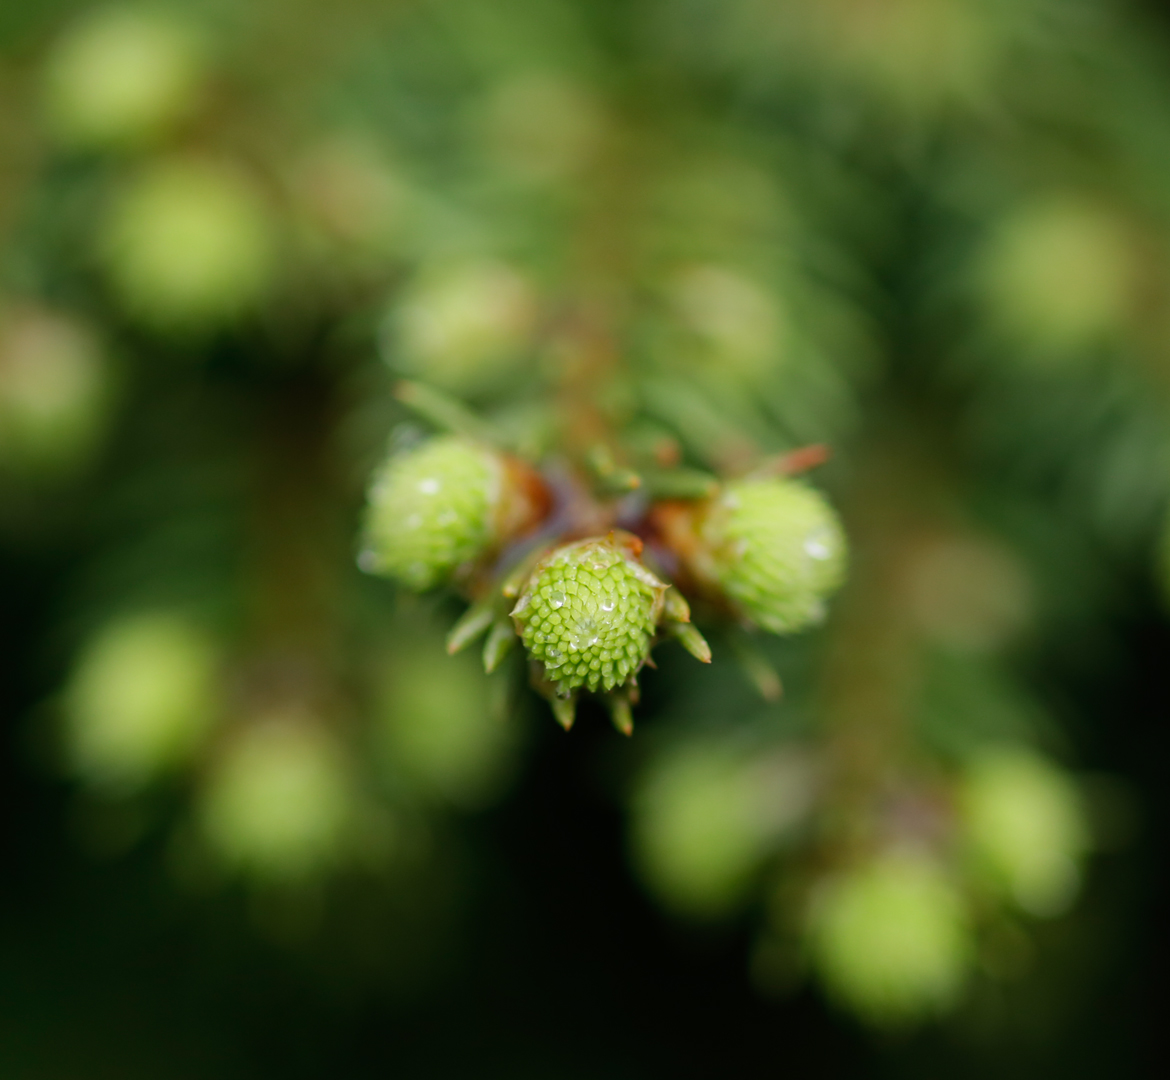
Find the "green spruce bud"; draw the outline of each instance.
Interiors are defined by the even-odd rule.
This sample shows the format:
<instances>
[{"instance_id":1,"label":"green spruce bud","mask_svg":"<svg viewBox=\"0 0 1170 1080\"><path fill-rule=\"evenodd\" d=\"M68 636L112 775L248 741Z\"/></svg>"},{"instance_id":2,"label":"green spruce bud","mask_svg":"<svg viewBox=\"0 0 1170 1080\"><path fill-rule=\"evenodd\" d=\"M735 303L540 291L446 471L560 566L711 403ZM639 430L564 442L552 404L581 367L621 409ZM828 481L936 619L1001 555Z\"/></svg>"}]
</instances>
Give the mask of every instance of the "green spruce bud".
<instances>
[{"instance_id":1,"label":"green spruce bud","mask_svg":"<svg viewBox=\"0 0 1170 1080\"><path fill-rule=\"evenodd\" d=\"M432 439L414 450L391 457L375 475L369 494L365 533L367 544L359 560L362 569L395 578L411 589L421 591L439 584L459 567L480 557L496 543L506 466L498 454L462 438L452 436Z\"/></svg>"},{"instance_id":2,"label":"green spruce bud","mask_svg":"<svg viewBox=\"0 0 1170 1080\"><path fill-rule=\"evenodd\" d=\"M968 971L972 952L971 933L963 900L942 869L931 858L907 852L888 853L827 882L815 898L810 927L813 962L828 992L845 1006L876 1026L902 1027L945 1010L956 1001Z\"/></svg>"},{"instance_id":3,"label":"green spruce bud","mask_svg":"<svg viewBox=\"0 0 1170 1080\"><path fill-rule=\"evenodd\" d=\"M438 266L422 272L409 286L386 327L386 355L398 369L456 393L473 394L498 385L516 372L529 348L537 317L537 298L528 279L506 264L488 261Z\"/></svg>"},{"instance_id":4,"label":"green spruce bud","mask_svg":"<svg viewBox=\"0 0 1170 1080\"><path fill-rule=\"evenodd\" d=\"M710 742L696 742L676 749L652 764L635 793L632 810L631 836L635 865L647 886L663 904L681 914L704 919L725 916L741 904L768 855L774 832L770 818L768 772L753 768L742 756Z\"/></svg>"},{"instance_id":5,"label":"green spruce bud","mask_svg":"<svg viewBox=\"0 0 1170 1080\"><path fill-rule=\"evenodd\" d=\"M722 495L712 502L700 526L702 540L700 574L713 579L740 610L759 626L774 633L791 633L824 619L826 597L842 583L846 564L846 540L836 514L819 493L804 485L787 479L745 479L729 484Z\"/></svg>"},{"instance_id":6,"label":"green spruce bud","mask_svg":"<svg viewBox=\"0 0 1170 1080\"><path fill-rule=\"evenodd\" d=\"M640 543L631 536L629 545L611 534L609 538L592 538L559 547L536 567L511 614L530 656L542 664L547 679L562 697L583 686L591 691L609 691L632 680L647 659L662 611L666 586L636 559Z\"/></svg>"},{"instance_id":7,"label":"green spruce bud","mask_svg":"<svg viewBox=\"0 0 1170 1080\"><path fill-rule=\"evenodd\" d=\"M209 734L218 716L218 648L206 632L177 613L144 613L115 619L102 628L84 647L63 697L66 750L72 768L91 785L111 790L134 791L190 760Z\"/></svg>"},{"instance_id":8,"label":"green spruce bud","mask_svg":"<svg viewBox=\"0 0 1170 1080\"><path fill-rule=\"evenodd\" d=\"M0 468L35 476L64 472L82 464L98 443L108 421L113 388L109 360L93 328L68 315L32 306L13 310L0 310Z\"/></svg>"},{"instance_id":9,"label":"green spruce bud","mask_svg":"<svg viewBox=\"0 0 1170 1080\"><path fill-rule=\"evenodd\" d=\"M98 246L111 284L123 304L136 318L165 329L209 328L225 324L259 302L272 281L276 255L273 223L263 195L246 176L226 163L182 157L153 165L122 190L102 224Z\"/></svg>"},{"instance_id":10,"label":"green spruce bud","mask_svg":"<svg viewBox=\"0 0 1170 1080\"><path fill-rule=\"evenodd\" d=\"M1074 898L1080 881L1080 863L1088 845L1087 828L1081 797L1072 779L1051 763L1024 748L1008 748L984 753L968 768L960 793L963 832L976 867L1025 911L1035 915L1052 915L1065 911Z\"/></svg>"},{"instance_id":11,"label":"green spruce bud","mask_svg":"<svg viewBox=\"0 0 1170 1080\"><path fill-rule=\"evenodd\" d=\"M406 625L394 638L380 670L375 738L381 761L391 782L406 785L423 795L467 808L484 807L502 793L514 769L517 730L500 716L499 703L477 657L467 653L448 657L441 636L411 611Z\"/></svg>"},{"instance_id":12,"label":"green spruce bud","mask_svg":"<svg viewBox=\"0 0 1170 1080\"><path fill-rule=\"evenodd\" d=\"M46 71L45 110L49 128L63 145L81 148L109 148L135 146L161 136L189 115L198 103L204 71L201 43L191 29L167 13L120 7L98 9L70 28L51 53Z\"/></svg>"},{"instance_id":13,"label":"green spruce bud","mask_svg":"<svg viewBox=\"0 0 1170 1080\"><path fill-rule=\"evenodd\" d=\"M1140 291L1139 251L1126 223L1110 206L1082 198L1066 196L1033 202L1002 221L990 237L975 268L975 284L991 323L1015 344L1027 348L1032 359L1053 360L1090 349L1123 333Z\"/></svg>"},{"instance_id":14,"label":"green spruce bud","mask_svg":"<svg viewBox=\"0 0 1170 1080\"><path fill-rule=\"evenodd\" d=\"M331 867L343 854L357 822L357 794L343 751L315 717L279 713L255 717L224 746L209 775L200 806L200 824L205 841L225 863L259 878L288 881L303 879Z\"/></svg>"}]
</instances>

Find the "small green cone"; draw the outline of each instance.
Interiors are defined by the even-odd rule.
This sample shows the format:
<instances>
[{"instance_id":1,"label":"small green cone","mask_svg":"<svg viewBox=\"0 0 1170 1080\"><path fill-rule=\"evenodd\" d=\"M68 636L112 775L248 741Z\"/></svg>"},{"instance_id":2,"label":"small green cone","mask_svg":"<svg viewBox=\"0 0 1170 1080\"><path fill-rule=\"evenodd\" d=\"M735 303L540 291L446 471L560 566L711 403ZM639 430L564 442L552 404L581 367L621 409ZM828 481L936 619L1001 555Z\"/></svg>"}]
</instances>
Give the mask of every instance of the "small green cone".
<instances>
[{"instance_id":1,"label":"small green cone","mask_svg":"<svg viewBox=\"0 0 1170 1080\"><path fill-rule=\"evenodd\" d=\"M365 547L358 562L364 570L394 578L412 590L423 591L440 583L462 565L481 556L493 543L496 511L501 496L503 465L495 453L460 437L438 437L409 452L390 458L376 473L369 493L365 529Z\"/></svg>"},{"instance_id":2,"label":"small green cone","mask_svg":"<svg viewBox=\"0 0 1170 1080\"><path fill-rule=\"evenodd\" d=\"M770 478L741 480L728 485L722 495L712 503L701 526L702 539L710 554L710 571L729 598L757 625L774 633L791 633L823 620L826 599L843 581L847 556L845 536L835 512L820 494L799 482Z\"/></svg>"},{"instance_id":3,"label":"small green cone","mask_svg":"<svg viewBox=\"0 0 1170 1080\"><path fill-rule=\"evenodd\" d=\"M666 586L637 561L628 549L612 538L594 538L562 546L545 559L533 573L511 616L530 656L543 665L545 677L563 695L582 687L592 691L609 691L633 679L647 659L662 609Z\"/></svg>"}]
</instances>

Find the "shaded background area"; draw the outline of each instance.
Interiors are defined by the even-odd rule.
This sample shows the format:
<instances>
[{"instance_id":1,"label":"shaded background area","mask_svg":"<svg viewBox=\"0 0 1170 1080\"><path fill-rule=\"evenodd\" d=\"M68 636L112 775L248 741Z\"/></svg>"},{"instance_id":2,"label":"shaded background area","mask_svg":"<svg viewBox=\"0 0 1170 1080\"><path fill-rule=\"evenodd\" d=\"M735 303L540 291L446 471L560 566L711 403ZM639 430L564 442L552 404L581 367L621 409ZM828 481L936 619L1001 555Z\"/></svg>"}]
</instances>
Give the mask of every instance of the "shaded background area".
<instances>
[{"instance_id":1,"label":"shaded background area","mask_svg":"<svg viewBox=\"0 0 1170 1080\"><path fill-rule=\"evenodd\" d=\"M21 754L8 754L5 771L2 1025L0 1047L8 1076L21 1077L383 1076L593 1077L765 1076L796 1068L827 1076L1114 1076L1156 1077L1167 1064L1156 992L1168 954L1162 916L1167 899L1166 628L1158 612L1137 610L1127 622L1130 662L1110 680L1080 680L1075 672L1055 672L1077 690L1094 730L1090 762L1131 778L1142 808L1142 829L1129 849L1102 859L1076 918L1047 936L1042 1009L1008 1034L960 1025L876 1044L807 991L779 1002L760 996L744 971L749 942L742 930L692 935L666 924L631 881L621 851L621 819L598 777L610 736L591 727L571 741L550 727L543 733L526 781L501 808L473 822L461 839L476 849L476 872L465 901L469 909L456 943L422 945L431 962L388 967L378 966L359 977L329 953L336 943L327 938L298 949L262 938L237 897L206 901L175 894L154 850L115 863L86 860L68 837L69 791L30 776ZM52 584L43 563L6 582L5 707L35 701L37 688L14 674L36 667L21 647ZM394 919L393 907L376 898L364 918ZM416 909L404 915L410 927L426 920Z\"/></svg>"}]
</instances>

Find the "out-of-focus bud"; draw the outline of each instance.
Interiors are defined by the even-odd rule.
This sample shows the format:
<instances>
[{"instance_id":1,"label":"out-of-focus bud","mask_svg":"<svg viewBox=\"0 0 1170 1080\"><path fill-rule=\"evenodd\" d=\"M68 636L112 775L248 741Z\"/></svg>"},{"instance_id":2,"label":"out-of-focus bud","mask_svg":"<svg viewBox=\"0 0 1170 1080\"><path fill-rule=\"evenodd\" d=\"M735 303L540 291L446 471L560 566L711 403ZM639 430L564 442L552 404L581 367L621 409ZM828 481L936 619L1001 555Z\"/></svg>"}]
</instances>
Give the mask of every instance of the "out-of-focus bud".
<instances>
[{"instance_id":1,"label":"out-of-focus bud","mask_svg":"<svg viewBox=\"0 0 1170 1080\"><path fill-rule=\"evenodd\" d=\"M665 266L684 264L711 265L712 260L734 264L754 253L790 238L800 215L791 194L779 185L775 172L748 158L706 153L665 160L648 193L647 210L643 226L650 252Z\"/></svg>"},{"instance_id":2,"label":"out-of-focus bud","mask_svg":"<svg viewBox=\"0 0 1170 1080\"><path fill-rule=\"evenodd\" d=\"M358 564L368 572L386 575L419 592L432 587L531 528L545 510L543 487L529 468L519 461L457 436L432 438L418 448L390 457L375 474L368 495L363 548Z\"/></svg>"},{"instance_id":3,"label":"out-of-focus bud","mask_svg":"<svg viewBox=\"0 0 1170 1080\"><path fill-rule=\"evenodd\" d=\"M784 359L782 355L784 326L779 305L772 295L750 278L733 270L713 265L696 265L678 274L671 283L670 296L677 317L696 337L706 360L724 372L728 366L749 378L757 378L778 368Z\"/></svg>"},{"instance_id":4,"label":"out-of-focus bud","mask_svg":"<svg viewBox=\"0 0 1170 1080\"><path fill-rule=\"evenodd\" d=\"M998 11L979 0L804 0L778 7L789 50L795 47L797 63L816 62L817 74L831 73L843 83L874 94L879 101L912 112L928 112L949 102L976 102L988 93L1004 35Z\"/></svg>"},{"instance_id":5,"label":"out-of-focus bud","mask_svg":"<svg viewBox=\"0 0 1170 1080\"><path fill-rule=\"evenodd\" d=\"M992 234L976 266L977 287L991 322L1019 345L1049 356L1080 351L1109 341L1123 331L1132 309L1139 270L1135 246L1126 224L1108 207L1086 199L1069 196L1037 201L1005 219Z\"/></svg>"},{"instance_id":6,"label":"out-of-focus bud","mask_svg":"<svg viewBox=\"0 0 1170 1080\"><path fill-rule=\"evenodd\" d=\"M198 104L204 73L201 43L191 29L168 12L121 6L97 9L73 25L50 53L46 72L45 105L47 124L60 143L70 147L104 149L142 144L166 133L192 113Z\"/></svg>"},{"instance_id":7,"label":"out-of-focus bud","mask_svg":"<svg viewBox=\"0 0 1170 1080\"><path fill-rule=\"evenodd\" d=\"M71 768L89 784L114 791L133 791L192 759L219 716L218 687L218 648L205 631L178 614L154 613L122 617L106 625L85 645L64 694L65 748Z\"/></svg>"},{"instance_id":8,"label":"out-of-focus bud","mask_svg":"<svg viewBox=\"0 0 1170 1080\"><path fill-rule=\"evenodd\" d=\"M631 546L612 536L570 543L553 551L533 572L511 615L531 658L542 663L546 679L562 697L583 686L591 691L609 691L633 679L646 661L663 609L666 586L641 564Z\"/></svg>"},{"instance_id":9,"label":"out-of-focus bud","mask_svg":"<svg viewBox=\"0 0 1170 1080\"><path fill-rule=\"evenodd\" d=\"M654 762L640 781L632 802L631 839L634 864L649 889L665 906L681 914L697 918L717 918L733 911L746 897L761 868L783 834L808 810L813 790L812 762L797 754L773 754L752 758L705 743L694 743L668 753Z\"/></svg>"},{"instance_id":10,"label":"out-of-focus bud","mask_svg":"<svg viewBox=\"0 0 1170 1080\"><path fill-rule=\"evenodd\" d=\"M506 169L525 179L541 182L561 180L580 170L595 150L604 130L604 118L596 101L586 90L566 78L550 73L530 73L502 83L488 98L478 121L479 132L489 156Z\"/></svg>"},{"instance_id":11,"label":"out-of-focus bud","mask_svg":"<svg viewBox=\"0 0 1170 1080\"><path fill-rule=\"evenodd\" d=\"M260 880L295 883L328 870L345 859L357 820L357 797L354 780L342 749L314 717L277 713L253 717L225 743L206 780L199 810L203 836L213 851L227 864Z\"/></svg>"},{"instance_id":12,"label":"out-of-focus bud","mask_svg":"<svg viewBox=\"0 0 1170 1080\"><path fill-rule=\"evenodd\" d=\"M93 449L105 426L112 396L111 375L107 357L93 329L75 318L43 309L29 307L0 311L0 465L22 473L52 472L78 464Z\"/></svg>"},{"instance_id":13,"label":"out-of-focus bud","mask_svg":"<svg viewBox=\"0 0 1170 1080\"><path fill-rule=\"evenodd\" d=\"M488 680L478 660L470 655L447 656L441 635L412 634L408 640L404 634L394 645L383 672L377 737L388 773L402 777L425 796L436 796L454 805L475 808L491 801L507 782L514 759L517 732L493 707Z\"/></svg>"},{"instance_id":14,"label":"out-of-focus bud","mask_svg":"<svg viewBox=\"0 0 1170 1080\"><path fill-rule=\"evenodd\" d=\"M314 146L296 163L292 178L293 193L297 209L316 242L371 255L386 254L394 249L399 236L406 195L402 181L374 144L355 137L334 137Z\"/></svg>"},{"instance_id":15,"label":"out-of-focus bud","mask_svg":"<svg viewBox=\"0 0 1170 1080\"><path fill-rule=\"evenodd\" d=\"M774 478L733 481L715 498L692 512L688 507L678 514L661 513L658 517L667 541L701 583L722 593L743 616L772 633L792 633L823 620L827 597L842 583L848 555L845 535L836 514L821 494L799 482Z\"/></svg>"},{"instance_id":16,"label":"out-of-focus bud","mask_svg":"<svg viewBox=\"0 0 1170 1080\"><path fill-rule=\"evenodd\" d=\"M1074 899L1081 879L1081 863L1088 846L1088 830L1081 795L1072 779L1053 764L1030 751L1017 747L985 752L970 765L961 783L960 802L962 829L976 868L1026 912L1040 916L1057 914L1067 909Z\"/></svg>"},{"instance_id":17,"label":"out-of-focus bud","mask_svg":"<svg viewBox=\"0 0 1170 1080\"><path fill-rule=\"evenodd\" d=\"M165 329L190 330L221 326L257 304L271 283L275 269L275 239L273 219L261 193L245 175L226 163L196 158L179 158L156 163L120 191L101 226L98 245L111 285L128 311L142 321Z\"/></svg>"},{"instance_id":18,"label":"out-of-focus bud","mask_svg":"<svg viewBox=\"0 0 1170 1080\"><path fill-rule=\"evenodd\" d=\"M828 994L865 1021L883 1027L906 1026L943 1012L957 1001L972 961L973 940L963 899L941 867L927 856L906 852L890 852L829 879L814 894L809 923L809 942L815 968Z\"/></svg>"},{"instance_id":19,"label":"out-of-focus bud","mask_svg":"<svg viewBox=\"0 0 1170 1080\"><path fill-rule=\"evenodd\" d=\"M951 648L979 652L997 648L1027 624L1031 613L1033 589L1023 567L1011 552L991 542L973 537L946 536L930 539L916 553L908 573L908 601L918 626L932 639Z\"/></svg>"},{"instance_id":20,"label":"out-of-focus bud","mask_svg":"<svg viewBox=\"0 0 1170 1080\"><path fill-rule=\"evenodd\" d=\"M530 281L505 263L486 261L451 264L422 271L410 285L386 324L383 340L383 356L393 367L460 394L471 394L497 385L517 371L532 343L537 314L537 299Z\"/></svg>"}]
</instances>

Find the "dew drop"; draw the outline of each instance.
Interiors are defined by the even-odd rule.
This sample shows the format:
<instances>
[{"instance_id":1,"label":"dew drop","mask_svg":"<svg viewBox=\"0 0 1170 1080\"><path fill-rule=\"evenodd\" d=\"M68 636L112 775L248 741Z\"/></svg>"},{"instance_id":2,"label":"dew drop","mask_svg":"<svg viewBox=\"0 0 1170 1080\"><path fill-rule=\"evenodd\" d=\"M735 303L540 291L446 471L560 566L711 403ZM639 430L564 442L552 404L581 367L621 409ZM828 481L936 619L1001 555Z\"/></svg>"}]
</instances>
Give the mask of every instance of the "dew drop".
<instances>
[{"instance_id":1,"label":"dew drop","mask_svg":"<svg viewBox=\"0 0 1170 1080\"><path fill-rule=\"evenodd\" d=\"M833 553L833 536L828 528L820 527L809 533L803 544L804 550L809 557L819 560L829 559Z\"/></svg>"},{"instance_id":2,"label":"dew drop","mask_svg":"<svg viewBox=\"0 0 1170 1080\"><path fill-rule=\"evenodd\" d=\"M565 602L565 594L559 590L551 590L548 596L550 606L555 609L561 608Z\"/></svg>"}]
</instances>

